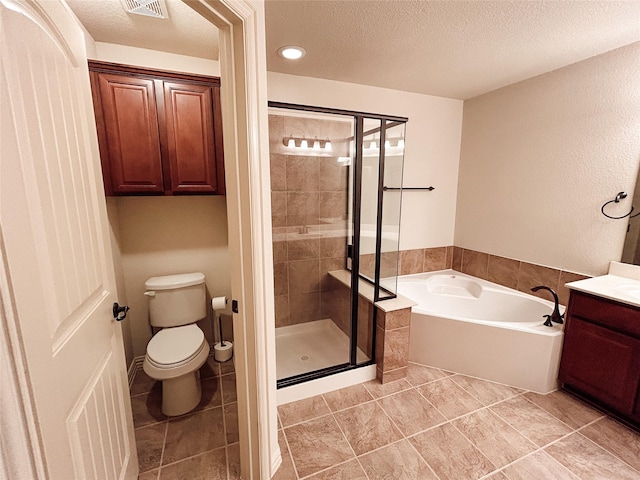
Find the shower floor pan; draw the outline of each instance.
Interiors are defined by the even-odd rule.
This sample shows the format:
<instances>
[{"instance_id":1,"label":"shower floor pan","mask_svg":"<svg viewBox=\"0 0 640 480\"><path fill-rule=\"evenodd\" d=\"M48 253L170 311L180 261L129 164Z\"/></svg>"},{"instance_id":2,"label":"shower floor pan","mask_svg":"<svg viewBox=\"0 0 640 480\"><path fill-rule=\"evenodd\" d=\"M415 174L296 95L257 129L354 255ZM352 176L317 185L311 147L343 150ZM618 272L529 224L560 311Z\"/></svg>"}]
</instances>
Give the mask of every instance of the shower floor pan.
<instances>
[{"instance_id":1,"label":"shower floor pan","mask_svg":"<svg viewBox=\"0 0 640 480\"><path fill-rule=\"evenodd\" d=\"M316 321L276 328L276 372L278 380L328 367L349 362L349 338L330 318ZM366 361L370 358L358 347L357 354L358 363Z\"/></svg>"}]
</instances>

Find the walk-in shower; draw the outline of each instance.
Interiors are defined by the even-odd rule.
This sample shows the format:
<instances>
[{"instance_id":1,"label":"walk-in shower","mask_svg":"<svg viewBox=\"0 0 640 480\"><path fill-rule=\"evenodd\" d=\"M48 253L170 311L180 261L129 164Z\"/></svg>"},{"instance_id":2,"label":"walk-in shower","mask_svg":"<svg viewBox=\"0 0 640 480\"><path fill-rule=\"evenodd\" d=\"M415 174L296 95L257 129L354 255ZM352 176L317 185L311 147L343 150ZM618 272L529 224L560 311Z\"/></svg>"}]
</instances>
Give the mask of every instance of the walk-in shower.
<instances>
[{"instance_id":1,"label":"walk-in shower","mask_svg":"<svg viewBox=\"0 0 640 480\"><path fill-rule=\"evenodd\" d=\"M395 297L398 262L398 247L406 118L270 102L269 117L275 299L276 311L276 351L278 388L374 363L376 311L371 302ZM363 289L370 291L369 301L362 295Z\"/></svg>"}]
</instances>

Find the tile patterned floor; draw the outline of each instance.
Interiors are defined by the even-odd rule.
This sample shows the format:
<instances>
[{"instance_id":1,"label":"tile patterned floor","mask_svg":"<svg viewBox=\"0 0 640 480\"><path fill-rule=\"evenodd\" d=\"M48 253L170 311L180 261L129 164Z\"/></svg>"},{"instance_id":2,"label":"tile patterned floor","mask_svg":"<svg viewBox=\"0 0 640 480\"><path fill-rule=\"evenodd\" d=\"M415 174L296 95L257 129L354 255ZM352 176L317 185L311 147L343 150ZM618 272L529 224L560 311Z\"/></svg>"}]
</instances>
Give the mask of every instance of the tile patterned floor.
<instances>
[{"instance_id":1,"label":"tile patterned floor","mask_svg":"<svg viewBox=\"0 0 640 480\"><path fill-rule=\"evenodd\" d=\"M232 360L220 365L210 357L200 371L202 386L202 400L195 410L182 416L168 418L161 413L161 383L153 380L141 370L137 371L131 390L131 397L139 464L139 480L235 480L240 478L239 471L238 418L236 396L235 373Z\"/></svg>"},{"instance_id":2,"label":"tile patterned floor","mask_svg":"<svg viewBox=\"0 0 640 480\"><path fill-rule=\"evenodd\" d=\"M562 391L542 395L411 363L407 379L383 385L372 381L278 407L279 427L278 436L284 462L273 480L467 480L640 480L640 435ZM228 365L219 366L212 361L203 368L203 401L195 413L167 420L159 411L159 389L147 378L137 378L132 390L141 475L139 479L150 480L193 479L238 480L237 410L235 400L235 375Z\"/></svg>"},{"instance_id":3,"label":"tile patterned floor","mask_svg":"<svg viewBox=\"0 0 640 480\"><path fill-rule=\"evenodd\" d=\"M542 395L411 363L407 379L383 385L373 381L281 406L278 410L280 425L279 440L284 462L273 480L385 480L389 479L422 480L490 480L640 480L640 435L562 391Z\"/></svg>"}]
</instances>

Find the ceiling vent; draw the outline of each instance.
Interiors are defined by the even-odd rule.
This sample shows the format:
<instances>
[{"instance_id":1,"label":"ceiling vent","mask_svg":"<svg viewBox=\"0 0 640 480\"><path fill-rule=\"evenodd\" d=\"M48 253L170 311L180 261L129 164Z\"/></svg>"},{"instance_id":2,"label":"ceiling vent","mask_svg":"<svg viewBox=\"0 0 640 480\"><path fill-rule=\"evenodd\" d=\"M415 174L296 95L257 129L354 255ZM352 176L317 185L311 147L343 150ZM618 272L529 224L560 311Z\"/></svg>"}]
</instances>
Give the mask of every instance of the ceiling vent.
<instances>
[{"instance_id":1,"label":"ceiling vent","mask_svg":"<svg viewBox=\"0 0 640 480\"><path fill-rule=\"evenodd\" d=\"M164 0L120 0L128 13L135 14L157 18L168 18L167 8Z\"/></svg>"}]
</instances>

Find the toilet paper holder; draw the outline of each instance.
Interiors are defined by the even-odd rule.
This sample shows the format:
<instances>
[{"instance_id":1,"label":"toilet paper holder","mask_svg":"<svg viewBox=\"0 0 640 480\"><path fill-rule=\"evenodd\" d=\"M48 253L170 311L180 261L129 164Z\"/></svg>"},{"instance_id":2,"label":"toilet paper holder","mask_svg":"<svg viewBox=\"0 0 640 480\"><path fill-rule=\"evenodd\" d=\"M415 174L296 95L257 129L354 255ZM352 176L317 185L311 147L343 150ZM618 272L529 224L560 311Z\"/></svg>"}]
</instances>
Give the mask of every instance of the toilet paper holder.
<instances>
[{"instance_id":1,"label":"toilet paper holder","mask_svg":"<svg viewBox=\"0 0 640 480\"><path fill-rule=\"evenodd\" d=\"M220 314L216 314L216 310L220 310L226 308L229 299L225 296L223 297L218 297L212 298L211 303L213 311L213 321L215 322L217 316L220 342L214 345L214 357L216 361L225 362L231 358L233 345L230 341L225 342L223 335L222 318Z\"/></svg>"}]
</instances>

